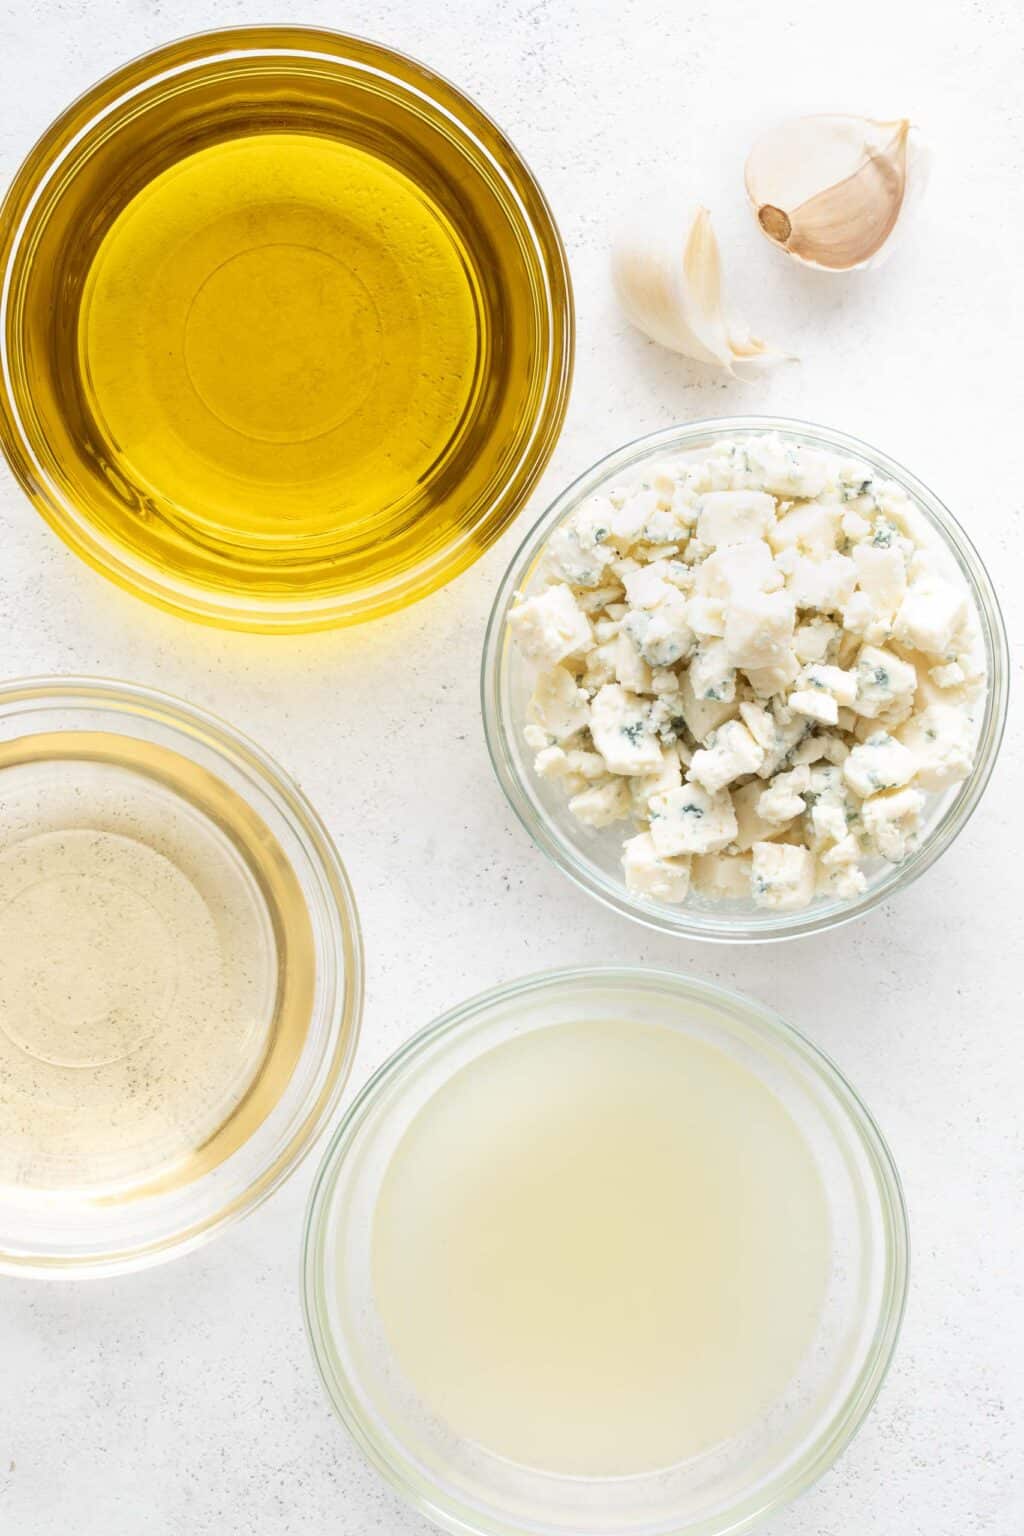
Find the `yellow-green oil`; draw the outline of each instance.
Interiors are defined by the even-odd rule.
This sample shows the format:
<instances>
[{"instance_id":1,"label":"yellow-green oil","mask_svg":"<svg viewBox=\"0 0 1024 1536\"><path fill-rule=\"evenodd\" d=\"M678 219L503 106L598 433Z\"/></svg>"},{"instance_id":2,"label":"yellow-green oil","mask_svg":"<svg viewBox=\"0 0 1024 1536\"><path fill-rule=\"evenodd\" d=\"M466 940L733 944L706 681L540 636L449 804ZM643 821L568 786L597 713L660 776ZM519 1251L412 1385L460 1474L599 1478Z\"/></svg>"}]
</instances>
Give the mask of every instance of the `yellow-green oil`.
<instances>
[{"instance_id":1,"label":"yellow-green oil","mask_svg":"<svg viewBox=\"0 0 1024 1536\"><path fill-rule=\"evenodd\" d=\"M323 628L395 610L436 588L473 562L521 508L551 451L564 413L571 365L572 305L562 247L541 194L512 147L473 104L424 68L372 44L303 29L275 27L182 40L110 77L72 106L31 151L7 196L0 225L0 320L6 365L0 372L0 443L34 504L73 549L118 584L174 611L231 627L281 631Z\"/></svg>"},{"instance_id":2,"label":"yellow-green oil","mask_svg":"<svg viewBox=\"0 0 1024 1536\"><path fill-rule=\"evenodd\" d=\"M116 445L118 468L132 485L175 506L199 547L241 546L261 579L288 581L287 552L319 545L327 556L373 535L368 559L402 514L409 487L425 481L456 445L476 389L484 348L474 276L455 230L406 175L363 149L310 133L263 133L205 147L170 167L137 195L109 227L89 271L78 324L78 368L103 440ZM113 535L135 544L141 531L134 510L127 505Z\"/></svg>"}]
</instances>

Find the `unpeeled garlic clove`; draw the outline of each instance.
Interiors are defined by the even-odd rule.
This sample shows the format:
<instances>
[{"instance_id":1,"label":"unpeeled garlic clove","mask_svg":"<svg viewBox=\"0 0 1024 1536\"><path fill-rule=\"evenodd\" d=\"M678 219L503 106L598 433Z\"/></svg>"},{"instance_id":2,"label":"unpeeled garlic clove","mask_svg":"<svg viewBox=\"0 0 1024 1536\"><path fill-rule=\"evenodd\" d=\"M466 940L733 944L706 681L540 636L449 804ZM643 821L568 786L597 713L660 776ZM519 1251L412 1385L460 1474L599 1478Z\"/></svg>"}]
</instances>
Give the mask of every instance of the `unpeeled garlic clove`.
<instances>
[{"instance_id":1,"label":"unpeeled garlic clove","mask_svg":"<svg viewBox=\"0 0 1024 1536\"><path fill-rule=\"evenodd\" d=\"M926 159L919 135L908 120L883 121L839 114L795 118L779 124L760 139L747 158L745 183L760 226L768 238L802 263L827 270L844 271L876 264L889 252L891 237L899 221L905 217L911 199L924 186Z\"/></svg>"},{"instance_id":2,"label":"unpeeled garlic clove","mask_svg":"<svg viewBox=\"0 0 1024 1536\"><path fill-rule=\"evenodd\" d=\"M628 319L655 342L695 360L720 366L732 374L735 362L768 364L785 360L786 354L775 352L725 311L722 294L720 251L707 208L698 207L681 243L676 232L652 233L658 224L642 218L634 219L612 248L612 275L617 297Z\"/></svg>"}]
</instances>

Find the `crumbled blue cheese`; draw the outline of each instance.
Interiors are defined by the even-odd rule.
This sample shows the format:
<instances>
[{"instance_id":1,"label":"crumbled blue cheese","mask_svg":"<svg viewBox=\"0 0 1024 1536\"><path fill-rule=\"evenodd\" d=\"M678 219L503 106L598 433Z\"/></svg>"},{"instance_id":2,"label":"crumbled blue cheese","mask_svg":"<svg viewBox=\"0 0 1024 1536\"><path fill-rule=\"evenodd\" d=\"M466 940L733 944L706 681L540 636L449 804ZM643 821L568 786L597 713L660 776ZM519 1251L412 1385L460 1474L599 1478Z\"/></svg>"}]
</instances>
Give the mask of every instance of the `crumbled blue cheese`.
<instances>
[{"instance_id":1,"label":"crumbled blue cheese","mask_svg":"<svg viewBox=\"0 0 1024 1536\"><path fill-rule=\"evenodd\" d=\"M862 809L863 826L878 853L889 862L899 863L906 857L911 841L918 830L925 797L921 790L909 787L879 793L865 800Z\"/></svg>"},{"instance_id":2,"label":"crumbled blue cheese","mask_svg":"<svg viewBox=\"0 0 1024 1536\"><path fill-rule=\"evenodd\" d=\"M522 600L510 610L509 625L520 650L526 659L542 667L551 667L571 656L583 653L594 644L590 622L579 606L571 589L565 585L552 585L537 595Z\"/></svg>"},{"instance_id":3,"label":"crumbled blue cheese","mask_svg":"<svg viewBox=\"0 0 1024 1536\"><path fill-rule=\"evenodd\" d=\"M622 863L627 889L634 893L668 903L678 904L684 901L689 891L691 862L689 857L665 858L659 855L649 834L641 833L624 842Z\"/></svg>"},{"instance_id":4,"label":"crumbled blue cheese","mask_svg":"<svg viewBox=\"0 0 1024 1536\"><path fill-rule=\"evenodd\" d=\"M791 550L814 561L823 561L837 549L841 512L840 507L811 501L797 505L777 519L767 532L767 537L776 555L785 550Z\"/></svg>"},{"instance_id":5,"label":"crumbled blue cheese","mask_svg":"<svg viewBox=\"0 0 1024 1536\"><path fill-rule=\"evenodd\" d=\"M712 900L744 901L750 899L751 885L752 859L748 853L739 853L734 855L718 854L697 855L692 858L691 875L693 888L702 895Z\"/></svg>"},{"instance_id":6,"label":"crumbled blue cheese","mask_svg":"<svg viewBox=\"0 0 1024 1536\"><path fill-rule=\"evenodd\" d=\"M590 732L596 751L603 757L609 772L626 776L653 772L661 766L662 749L651 723L652 702L615 684L607 684L598 690L591 704Z\"/></svg>"},{"instance_id":7,"label":"crumbled blue cheese","mask_svg":"<svg viewBox=\"0 0 1024 1536\"><path fill-rule=\"evenodd\" d=\"M738 828L729 846L729 853L741 853L750 849L755 842L771 840L789 831L792 822L775 822L762 816L759 809L761 798L765 791L763 781L757 779L732 790L732 805ZM800 810L804 809L801 801Z\"/></svg>"},{"instance_id":8,"label":"crumbled blue cheese","mask_svg":"<svg viewBox=\"0 0 1024 1536\"><path fill-rule=\"evenodd\" d=\"M690 685L697 699L717 703L730 703L735 699L736 681L736 670L730 653L722 640L717 640L699 646L690 665L688 674Z\"/></svg>"},{"instance_id":9,"label":"crumbled blue cheese","mask_svg":"<svg viewBox=\"0 0 1024 1536\"><path fill-rule=\"evenodd\" d=\"M917 671L912 664L902 659L890 650L866 645L861 648L854 671L856 694L851 706L856 713L870 719L888 718L913 700L918 683Z\"/></svg>"},{"instance_id":10,"label":"crumbled blue cheese","mask_svg":"<svg viewBox=\"0 0 1024 1536\"><path fill-rule=\"evenodd\" d=\"M758 814L763 820L776 825L789 823L806 810L806 803L803 797L810 788L811 778L810 768L806 765L801 765L793 769L775 776L767 789L760 790L757 806Z\"/></svg>"},{"instance_id":11,"label":"crumbled blue cheese","mask_svg":"<svg viewBox=\"0 0 1024 1536\"><path fill-rule=\"evenodd\" d=\"M569 802L570 811L581 824L596 828L602 828L618 821L628 819L631 813L631 798L627 782L620 778L612 778L601 784L592 786L571 798Z\"/></svg>"},{"instance_id":12,"label":"crumbled blue cheese","mask_svg":"<svg viewBox=\"0 0 1024 1536\"><path fill-rule=\"evenodd\" d=\"M636 626L630 627L630 620L628 616L614 642L610 642L614 648L614 669L616 681L624 688L639 693L651 693L651 670L633 636Z\"/></svg>"},{"instance_id":13,"label":"crumbled blue cheese","mask_svg":"<svg viewBox=\"0 0 1024 1536\"><path fill-rule=\"evenodd\" d=\"M560 743L577 734L588 726L590 715L590 701L588 692L578 684L576 678L563 666L556 667L538 676L531 701L530 710L533 721L546 732L553 742Z\"/></svg>"},{"instance_id":14,"label":"crumbled blue cheese","mask_svg":"<svg viewBox=\"0 0 1024 1536\"><path fill-rule=\"evenodd\" d=\"M813 897L815 885L815 857L805 848L786 843L760 842L753 845L752 854L751 887L755 905L780 911L800 909L808 905Z\"/></svg>"},{"instance_id":15,"label":"crumbled blue cheese","mask_svg":"<svg viewBox=\"0 0 1024 1536\"><path fill-rule=\"evenodd\" d=\"M869 737L866 742L853 748L843 763L842 771L845 782L854 793L866 798L878 791L899 787L910 782L916 771L915 757L906 747L886 732L877 732Z\"/></svg>"},{"instance_id":16,"label":"crumbled blue cheese","mask_svg":"<svg viewBox=\"0 0 1024 1536\"><path fill-rule=\"evenodd\" d=\"M746 669L774 668L785 663L792 654L792 642L795 624L795 609L792 595L785 591L746 593L732 602L727 611L723 638L726 651L734 665Z\"/></svg>"},{"instance_id":17,"label":"crumbled blue cheese","mask_svg":"<svg viewBox=\"0 0 1024 1536\"><path fill-rule=\"evenodd\" d=\"M899 730L899 740L912 755L915 765L914 781L924 789L940 792L966 777L972 762L971 722L962 709L953 704L931 703L920 713L912 716Z\"/></svg>"},{"instance_id":18,"label":"crumbled blue cheese","mask_svg":"<svg viewBox=\"0 0 1024 1536\"><path fill-rule=\"evenodd\" d=\"M748 491L718 491L704 494L700 499L697 526L697 537L712 548L737 545L763 539L775 522L775 503L773 497L762 492Z\"/></svg>"},{"instance_id":19,"label":"crumbled blue cheese","mask_svg":"<svg viewBox=\"0 0 1024 1536\"><path fill-rule=\"evenodd\" d=\"M713 794L744 775L756 773L764 759L765 752L744 724L736 719L723 724L710 738L708 746L695 752L689 770L689 777Z\"/></svg>"},{"instance_id":20,"label":"crumbled blue cheese","mask_svg":"<svg viewBox=\"0 0 1024 1536\"><path fill-rule=\"evenodd\" d=\"M967 616L968 597L966 589L959 589L939 578L926 576L909 588L896 616L893 633L895 638L905 645L932 655L946 655L955 634Z\"/></svg>"},{"instance_id":21,"label":"crumbled blue cheese","mask_svg":"<svg viewBox=\"0 0 1024 1536\"><path fill-rule=\"evenodd\" d=\"M787 702L789 708L806 717L830 725L836 725L838 721L838 706L834 697L826 692L810 688L796 691L789 695Z\"/></svg>"},{"instance_id":22,"label":"crumbled blue cheese","mask_svg":"<svg viewBox=\"0 0 1024 1536\"><path fill-rule=\"evenodd\" d=\"M800 663L824 663L832 656L837 646L841 631L839 626L831 620L821 617L806 620L796 627L793 639L793 652Z\"/></svg>"},{"instance_id":23,"label":"crumbled blue cheese","mask_svg":"<svg viewBox=\"0 0 1024 1536\"><path fill-rule=\"evenodd\" d=\"M709 793L698 785L687 783L662 795L653 796L648 805L651 834L656 848L662 856L712 852L725 848L737 835L737 822L731 799L727 792Z\"/></svg>"},{"instance_id":24,"label":"crumbled blue cheese","mask_svg":"<svg viewBox=\"0 0 1024 1536\"><path fill-rule=\"evenodd\" d=\"M978 614L931 524L905 490L859 463L766 433L715 443L702 459L660 461L592 496L551 535L539 566L540 587L514 604L508 621L516 645L537 671L525 734L538 775L558 784L578 821L597 830L630 820L637 832L624 844L623 867L629 889L657 901L683 902L692 882L701 899L746 900L783 912L817 899L854 900L865 888L872 861L904 859L922 835L930 793L941 793L971 773L986 665Z\"/></svg>"}]
</instances>

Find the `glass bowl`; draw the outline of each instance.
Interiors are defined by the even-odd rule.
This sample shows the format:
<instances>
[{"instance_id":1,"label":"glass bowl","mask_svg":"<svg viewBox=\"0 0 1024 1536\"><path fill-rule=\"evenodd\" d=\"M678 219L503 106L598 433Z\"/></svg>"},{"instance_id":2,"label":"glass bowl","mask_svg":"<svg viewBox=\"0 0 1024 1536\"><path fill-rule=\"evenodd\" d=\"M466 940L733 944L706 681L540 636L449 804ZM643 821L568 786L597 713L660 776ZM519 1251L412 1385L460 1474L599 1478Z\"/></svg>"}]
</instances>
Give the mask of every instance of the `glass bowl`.
<instances>
[{"instance_id":1,"label":"glass bowl","mask_svg":"<svg viewBox=\"0 0 1024 1536\"><path fill-rule=\"evenodd\" d=\"M521 508L549 458L563 421L571 378L574 328L570 280L561 241L541 190L507 138L474 103L428 68L376 43L307 27L266 26L214 32L174 42L116 71L69 107L28 154L0 209L0 440L13 471L40 513L75 552L122 587L177 613L225 627L273 632L311 630L363 620L406 606L463 571L495 540ZM310 215L293 211L298 161L234 175L224 186L250 188L297 225L283 236L258 225L237 227L210 201L209 238L238 239L239 257L206 252L206 225L166 261L168 235L138 249L139 273L102 282L107 236L126 209L148 207L206 154L260 148L271 134L344 160L341 173L311 168ZM118 315L140 283L152 288L137 320L105 326L122 350L97 369L87 347L100 290ZM451 305L420 302L419 320L398 318L394 295L414 291L421 267L462 285ZM371 164L396 201L386 214L380 197L360 198L358 176ZM421 425L444 393L421 382L436 375L463 392L431 427ZM394 336L423 351L420 371L398 379ZM444 313L465 315L458 348L435 333ZM253 356L247 377L264 381L246 396L231 360ZM137 339L154 314L167 333L158 346ZM354 213L340 217L333 201L351 178ZM375 399L392 400L385 426L369 421ZM174 393L174 416L139 405ZM185 210L214 197L205 181ZM402 266L402 238L418 256ZM419 219L423 238L400 235Z\"/></svg>"},{"instance_id":2,"label":"glass bowl","mask_svg":"<svg viewBox=\"0 0 1024 1536\"><path fill-rule=\"evenodd\" d=\"M320 820L294 784L261 749L209 714L132 684L70 677L28 679L0 685L0 1184L0 1271L59 1279L124 1272L184 1254L262 1202L300 1163L338 1103L355 1051L362 1001L362 957L356 908L344 868Z\"/></svg>"},{"instance_id":3,"label":"glass bowl","mask_svg":"<svg viewBox=\"0 0 1024 1536\"><path fill-rule=\"evenodd\" d=\"M369 1460L411 1504L447 1531L490 1536L735 1536L805 1489L832 1464L863 1421L884 1379L899 1329L907 1286L908 1230L898 1176L882 1137L861 1102L830 1061L793 1028L759 1004L715 986L648 969L608 969L542 974L498 988L459 1006L419 1032L380 1069L350 1107L330 1142L311 1195L304 1242L304 1305L308 1332L318 1369L337 1414ZM709 1043L754 1073L780 1101L801 1135L819 1173L826 1198L831 1247L817 1330L782 1397L742 1432L689 1459L650 1473L603 1477L543 1473L463 1440L414 1396L387 1347L377 1311L371 1269L371 1239L375 1208L390 1159L414 1117L439 1088L480 1055L530 1031L583 1020L665 1026Z\"/></svg>"},{"instance_id":4,"label":"glass bowl","mask_svg":"<svg viewBox=\"0 0 1024 1536\"><path fill-rule=\"evenodd\" d=\"M964 530L932 492L899 464L861 441L834 430L792 420L753 416L709 420L660 430L624 446L597 462L556 499L523 541L506 572L493 605L483 650L481 688L484 729L493 767L512 808L541 850L576 883L613 909L662 932L710 941L761 942L820 932L858 917L916 879L947 849L976 808L991 775L1004 730L1008 693L1009 659L1002 617L991 579ZM807 909L784 913L759 909L750 901L713 902L691 891L684 905L674 906L628 892L619 866L626 822L599 831L578 824L557 784L537 778L523 734L534 673L512 643L507 620L518 594L536 589L542 552L553 530L594 493L651 459L697 453L718 441L756 432L775 432L788 439L860 459L901 486L914 498L968 585L976 605L987 658L988 684L973 767L965 782L930 800L921 841L902 863L870 870L866 892L854 900L818 896Z\"/></svg>"}]
</instances>

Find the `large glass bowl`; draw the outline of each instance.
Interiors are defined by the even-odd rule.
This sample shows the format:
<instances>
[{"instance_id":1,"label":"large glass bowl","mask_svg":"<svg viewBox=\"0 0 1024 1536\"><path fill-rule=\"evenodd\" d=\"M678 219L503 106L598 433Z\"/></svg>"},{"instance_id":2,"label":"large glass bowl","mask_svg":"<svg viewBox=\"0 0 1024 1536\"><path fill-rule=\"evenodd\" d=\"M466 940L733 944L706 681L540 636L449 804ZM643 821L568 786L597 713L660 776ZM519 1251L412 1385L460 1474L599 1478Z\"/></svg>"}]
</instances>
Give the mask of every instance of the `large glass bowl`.
<instances>
[{"instance_id":1,"label":"large glass bowl","mask_svg":"<svg viewBox=\"0 0 1024 1536\"><path fill-rule=\"evenodd\" d=\"M474 998L419 1032L383 1066L351 1105L327 1149L309 1205L304 1248L304 1298L307 1327L319 1372L336 1412L363 1452L404 1498L448 1532L478 1536L736 1536L807 1487L835 1460L862 1422L882 1383L895 1346L907 1287L908 1231L899 1181L886 1145L869 1114L833 1064L799 1033L766 1008L737 994L677 975L636 968L568 971L526 978ZM404 1382L384 1339L374 1295L371 1261L374 1212L391 1156L423 1104L468 1063L513 1037L563 1023L603 1020L661 1026L689 1033L758 1075L790 1114L822 1178L831 1236L830 1266L817 1331L784 1396L742 1433L695 1457L655 1472L616 1477L564 1476L528 1468L464 1441L433 1416Z\"/></svg>"},{"instance_id":2,"label":"large glass bowl","mask_svg":"<svg viewBox=\"0 0 1024 1536\"><path fill-rule=\"evenodd\" d=\"M505 135L470 99L428 68L378 44L328 31L291 26L263 26L214 32L174 42L119 69L70 106L30 151L0 208L0 442L18 481L51 526L89 564L130 591L177 613L225 627L273 632L312 630L364 620L406 606L463 571L495 540L524 504L550 456L564 418L572 369L574 330L571 285L561 240L541 189ZM345 514L349 439L323 433L326 482L315 517L295 529L286 497L273 517L272 481L258 482L267 507L251 523L224 514L209 485L166 483L171 470L140 466L89 394L89 368L73 361L93 256L123 207L200 148L267 133L303 132L375 159L437 213L466 272L477 324L475 373L466 404L443 444L429 437L430 463L392 474L378 507L368 489ZM276 435L249 443L247 465L267 460L266 476L277 476L280 458L267 457ZM366 313L377 375L388 367L387 345L375 338L372 294ZM199 382L188 409L215 431ZM346 374L329 402L344 430ZM382 244L372 207L357 237ZM334 280L362 292L358 261ZM233 459L219 475L230 486L243 471ZM357 358L349 371L360 379L375 377ZM386 439L371 450L383 465L390 455ZM368 463L364 434L358 438L358 466ZM415 288L416 268L410 264L401 281ZM175 347L185 355L184 331L174 330ZM148 428L134 427L144 450ZM295 495L311 483L299 475Z\"/></svg>"},{"instance_id":3,"label":"large glass bowl","mask_svg":"<svg viewBox=\"0 0 1024 1536\"><path fill-rule=\"evenodd\" d=\"M562 493L531 530L513 558L495 598L484 646L481 680L482 710L487 744L497 777L514 811L542 851L576 883L615 910L663 932L704 940L760 942L819 932L858 917L915 880L947 849L974 811L990 778L1003 734L1007 706L1009 665L1005 630L993 583L965 531L938 498L902 466L867 444L831 429L786 419L741 416L666 428L626 445L596 463ZM876 863L864 893L853 901L818 896L807 909L782 913L757 908L752 901L712 902L691 891L684 905L674 906L628 892L620 865L622 842L629 833L625 821L599 831L576 822L558 785L538 778L533 769L533 754L523 737L534 674L511 640L507 617L518 595L538 587L540 561L550 534L595 492L636 472L646 461L679 455L698 455L717 441L746 436L753 432L775 432L787 439L865 461L880 475L899 483L917 503L970 589L977 611L987 659L988 682L973 768L965 781L943 795L929 796L925 828L918 845L900 865Z\"/></svg>"},{"instance_id":4,"label":"large glass bowl","mask_svg":"<svg viewBox=\"0 0 1024 1536\"><path fill-rule=\"evenodd\" d=\"M300 1164L337 1105L353 1060L362 1006L362 956L356 907L344 868L324 826L297 787L260 748L214 717L162 694L130 684L71 677L29 679L0 685L1 934L20 924L22 952L0 954L0 1272L63 1279L129 1271L189 1252L267 1198ZM225 1009L216 1009L227 965L245 972ZM133 1004L140 963L165 978ZM75 850L99 838L105 863L75 864ZM84 900L72 891L71 920L59 927L68 881L86 882ZM39 922L34 932L14 907L29 899ZM130 879L114 855L123 847L137 860ZM26 849L45 848L45 871Z\"/></svg>"}]
</instances>

